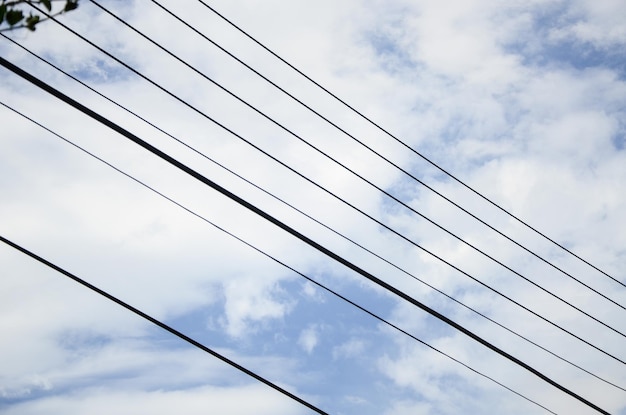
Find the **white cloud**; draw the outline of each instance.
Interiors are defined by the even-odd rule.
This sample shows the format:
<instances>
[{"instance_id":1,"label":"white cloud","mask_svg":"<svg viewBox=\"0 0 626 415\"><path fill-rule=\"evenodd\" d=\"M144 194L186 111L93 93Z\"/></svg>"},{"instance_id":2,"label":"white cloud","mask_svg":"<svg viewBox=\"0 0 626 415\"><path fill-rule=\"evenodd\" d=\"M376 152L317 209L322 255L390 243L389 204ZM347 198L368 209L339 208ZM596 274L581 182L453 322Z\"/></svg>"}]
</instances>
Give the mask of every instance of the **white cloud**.
<instances>
[{"instance_id":1,"label":"white cloud","mask_svg":"<svg viewBox=\"0 0 626 415\"><path fill-rule=\"evenodd\" d=\"M270 319L278 319L284 317L293 308L294 302L287 299L283 300L276 298L277 287L261 275L255 275L254 278L234 278L225 283L224 291L225 301L224 309L225 313L225 327L228 334L232 336L239 337L246 335L250 330L254 330L254 323Z\"/></svg>"},{"instance_id":2,"label":"white cloud","mask_svg":"<svg viewBox=\"0 0 626 415\"><path fill-rule=\"evenodd\" d=\"M358 339L351 339L348 341L343 343L338 346L334 347L332 354L334 359L343 358L353 358L361 356L365 350L365 341Z\"/></svg>"},{"instance_id":3,"label":"white cloud","mask_svg":"<svg viewBox=\"0 0 626 415\"><path fill-rule=\"evenodd\" d=\"M319 343L319 327L316 325L312 325L301 331L298 339L298 343L306 353L311 354Z\"/></svg>"},{"instance_id":4,"label":"white cloud","mask_svg":"<svg viewBox=\"0 0 626 415\"><path fill-rule=\"evenodd\" d=\"M626 8L622 2L614 0L603 0L597 1L580 0L572 2L567 14L567 24L560 27L555 28L551 34L553 38L562 41L566 41L572 38L585 42L589 42L594 46L602 49L622 45L626 42L626 30L623 25L623 21L618 17L626 13Z\"/></svg>"}]
</instances>

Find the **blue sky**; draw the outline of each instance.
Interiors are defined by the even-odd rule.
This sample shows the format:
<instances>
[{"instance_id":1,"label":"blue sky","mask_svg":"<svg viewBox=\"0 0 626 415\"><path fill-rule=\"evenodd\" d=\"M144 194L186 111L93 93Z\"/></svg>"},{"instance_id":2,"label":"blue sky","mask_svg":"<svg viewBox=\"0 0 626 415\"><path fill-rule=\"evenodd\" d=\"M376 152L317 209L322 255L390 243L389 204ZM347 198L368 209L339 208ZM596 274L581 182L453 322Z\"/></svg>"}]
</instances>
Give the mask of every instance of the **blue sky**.
<instances>
[{"instance_id":1,"label":"blue sky","mask_svg":"<svg viewBox=\"0 0 626 415\"><path fill-rule=\"evenodd\" d=\"M219 1L209 3L277 53L410 145L497 203L616 278L625 283L626 154L625 6L617 0L455 1L348 1L342 2ZM544 410L376 320L12 112L0 106L0 234L102 288L334 414L543 414ZM130 72L50 21L31 33L16 31L7 35L210 157L398 266L389 265L287 207L40 62L5 39L0 39L0 54L371 273L463 325L610 412L626 414L626 393L573 368L411 278L408 273L597 375L626 388L623 365L521 309L338 201ZM154 413L303 414L310 412L289 399L165 333L10 248L0 246L0 328L0 414ZM0 100L283 262L459 360L555 412L585 414L593 411L293 238L3 69L0 73ZM385 196L244 106L112 19L87 1L61 21L230 129L401 234L521 304L619 358L626 359L624 337L559 302ZM102 1L104 5L206 74L368 180L503 263L619 331L626 332L624 309L603 299L469 217L289 99L147 1ZM162 2L174 13L381 154L483 220L621 305L626 303L626 289L546 241L466 189L307 82L193 0Z\"/></svg>"}]
</instances>

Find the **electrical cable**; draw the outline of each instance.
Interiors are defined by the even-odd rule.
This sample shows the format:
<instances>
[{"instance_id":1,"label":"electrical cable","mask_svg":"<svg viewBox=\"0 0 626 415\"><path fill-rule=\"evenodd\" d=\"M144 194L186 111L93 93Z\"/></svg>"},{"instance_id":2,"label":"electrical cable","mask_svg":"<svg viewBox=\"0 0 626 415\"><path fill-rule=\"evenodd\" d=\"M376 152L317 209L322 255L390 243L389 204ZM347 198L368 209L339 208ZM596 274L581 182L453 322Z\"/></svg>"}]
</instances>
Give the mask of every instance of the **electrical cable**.
<instances>
[{"instance_id":1,"label":"electrical cable","mask_svg":"<svg viewBox=\"0 0 626 415\"><path fill-rule=\"evenodd\" d=\"M465 245L517 276L556 299L588 317L625 338L625 334L564 299L553 293L537 283L465 240L423 214L345 165L325 152L316 147L297 134L238 96L228 89L176 55L169 50L140 31L101 5L95 0L90 2L161 50L234 98L292 136L366 183L413 213L419 216ZM598 295L624 310L625 307L574 277L564 272L569 277ZM416 244L417 247L427 253L432 255L429 251Z\"/></svg>"},{"instance_id":2,"label":"electrical cable","mask_svg":"<svg viewBox=\"0 0 626 415\"><path fill-rule=\"evenodd\" d=\"M556 246L625 288L626 284L583 258L548 236L494 202L424 155L403 141L362 113L325 87L310 77L266 46L202 0L197 0L205 7L252 41L283 63L337 101L380 131L440 171L465 188L527 228L531 230Z\"/></svg>"},{"instance_id":3,"label":"electrical cable","mask_svg":"<svg viewBox=\"0 0 626 415\"><path fill-rule=\"evenodd\" d=\"M433 346L382 317L351 300L334 290L301 272L231 232L209 220L205 217L190 209L142 181L127 173L110 163L64 137L19 111L0 101L0 105L4 106L47 131L55 136L93 158L97 160L140 185L210 225L291 271L327 292L362 311L384 324L402 333L434 351L463 366L473 372L485 378L511 392L553 414L555 413L542 405L489 376L473 368L467 364Z\"/></svg>"},{"instance_id":4,"label":"electrical cable","mask_svg":"<svg viewBox=\"0 0 626 415\"><path fill-rule=\"evenodd\" d=\"M518 242L483 220L427 184L417 177L391 160L372 148L320 113L287 91L239 58L205 35L187 22L155 0L149 0L178 21L259 77L315 115L360 145L424 187L490 229L533 256L574 281L621 308L626 310L624 306L592 287ZM519 274L477 248L459 238L455 234L450 234L454 237L462 241L474 249L518 275ZM407 208L441 229L441 227L420 213L383 191L388 196L400 203ZM119 18L95 1L91 0L92 3L119 20ZM342 165L342 166L354 174L351 170ZM132 27L126 23L127 26Z\"/></svg>"},{"instance_id":5,"label":"electrical cable","mask_svg":"<svg viewBox=\"0 0 626 415\"><path fill-rule=\"evenodd\" d=\"M323 151L319 149L241 98L171 52L167 49L138 30L131 25L109 11L94 0L91 0L92 3L141 36L175 59L189 68L225 92L262 116L305 144L365 182L412 212L418 215L427 221L469 247L542 291L572 308L603 326L626 338L626 334L622 332L578 307L535 282L478 248L432 220L383 189L361 175L357 173ZM626 310L623 306L574 278L577 281L599 295L618 306ZM430 251L415 242L413 245L432 256L441 260L439 256L435 255ZM447 261L441 261L447 264Z\"/></svg>"},{"instance_id":6,"label":"electrical cable","mask_svg":"<svg viewBox=\"0 0 626 415\"><path fill-rule=\"evenodd\" d=\"M176 141L212 163L269 196L356 246L371 255L386 263L394 268L470 311L551 355L568 364L607 384L626 392L625 388L603 378L544 347L475 309L467 305L390 261L303 211L218 162L129 109L103 94L77 78L10 38L1 33L3 37L30 54L110 102L139 119L143 122ZM24 114L5 104L0 102L4 106L41 127L65 141L121 173L136 181L134 177L130 176L84 149L61 136ZM172 202L172 203L179 204L143 183L139 183ZM183 209L188 210L183 206L178 205Z\"/></svg>"},{"instance_id":7,"label":"electrical cable","mask_svg":"<svg viewBox=\"0 0 626 415\"><path fill-rule=\"evenodd\" d=\"M330 415L303 399L241 365L197 341L168 325L125 302L56 265L0 235L0 240L6 244L58 272L115 303L179 338L184 341L228 364L258 381L263 383L317 413L323 415Z\"/></svg>"},{"instance_id":8,"label":"electrical cable","mask_svg":"<svg viewBox=\"0 0 626 415\"><path fill-rule=\"evenodd\" d=\"M122 127L83 105L3 58L0 56L0 65L81 112L104 125L185 173L244 207L293 236L323 254L381 287L452 327L496 353L524 369L582 403L603 414L609 413L583 397L565 387L531 366L482 338L466 328L447 317L340 256L262 210L233 193L133 134Z\"/></svg>"},{"instance_id":9,"label":"electrical cable","mask_svg":"<svg viewBox=\"0 0 626 415\"><path fill-rule=\"evenodd\" d=\"M336 195L300 173L249 141L179 97L119 59L56 19L52 18L56 23L91 45L132 72L207 119L239 139L243 141L277 162L304 179L350 207L374 221L408 242L423 250L425 249L413 241L391 228L355 206L340 198ZM481 285L558 329L566 333L602 353L623 364L626 364L626 362L548 319L486 284L457 267L431 252L426 251L431 255ZM31 5L43 14L47 13Z\"/></svg>"}]
</instances>

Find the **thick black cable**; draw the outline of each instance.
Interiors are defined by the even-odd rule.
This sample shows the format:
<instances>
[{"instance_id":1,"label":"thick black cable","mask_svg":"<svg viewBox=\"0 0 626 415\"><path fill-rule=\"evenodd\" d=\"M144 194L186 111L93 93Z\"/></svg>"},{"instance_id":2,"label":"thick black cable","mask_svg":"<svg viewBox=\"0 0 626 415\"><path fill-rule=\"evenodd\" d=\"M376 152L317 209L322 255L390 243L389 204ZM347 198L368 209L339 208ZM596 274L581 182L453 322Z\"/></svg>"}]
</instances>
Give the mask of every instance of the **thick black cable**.
<instances>
[{"instance_id":1,"label":"thick black cable","mask_svg":"<svg viewBox=\"0 0 626 415\"><path fill-rule=\"evenodd\" d=\"M306 140L232 92L152 39L125 21L114 14L94 0L91 0L92 3L124 25L157 47L161 50L234 98L292 136L324 156L385 195L456 239L517 276L549 295L565 304L601 325L626 338L626 334L622 332L578 307L525 276L463 239L457 235L429 218L380 187L340 162L328 154L314 146ZM592 289L591 290L604 298L622 308L626 309L618 303L598 292ZM418 244L413 244L418 248L436 258L440 258ZM575 280L584 285L581 281Z\"/></svg>"},{"instance_id":2,"label":"thick black cable","mask_svg":"<svg viewBox=\"0 0 626 415\"><path fill-rule=\"evenodd\" d=\"M266 46L202 0L198 0L201 4L241 33L283 63L300 75L319 88L373 126L446 175L487 202L518 222L558 247L625 288L626 288L626 283L622 282L554 240L488 198L452 174L417 150L413 148L355 108L325 87L310 77Z\"/></svg>"},{"instance_id":3,"label":"thick black cable","mask_svg":"<svg viewBox=\"0 0 626 415\"><path fill-rule=\"evenodd\" d=\"M79 79L5 35L0 33L3 37L43 62L77 82L91 91L134 116L158 131L166 135L210 162L267 195L283 204L314 222L403 273L477 315L483 318L562 361L574 367L603 382L626 392L626 388L620 386L601 377L546 348L475 309L456 299L387 259L364 246L312 216L225 166L161 128L93 88ZM1 102L0 104L13 111L44 129L77 148L137 182L182 208L197 216L198 215L147 185L98 157L47 128L30 117Z\"/></svg>"},{"instance_id":4,"label":"thick black cable","mask_svg":"<svg viewBox=\"0 0 626 415\"><path fill-rule=\"evenodd\" d=\"M349 299L336 291L306 275L247 241L188 208L180 203L133 176L71 141L62 136L28 116L0 101L1 105L11 110L93 158L99 161L140 185L172 203L182 209L261 254L293 272L327 292L362 311L386 325L400 332L436 352L444 356L513 393L551 413L555 413L546 407L518 392L493 378L475 369L461 361L424 341L382 317Z\"/></svg>"},{"instance_id":5,"label":"thick black cable","mask_svg":"<svg viewBox=\"0 0 626 415\"><path fill-rule=\"evenodd\" d=\"M393 294L419 308L476 341L482 345L524 369L582 403L603 414L609 415L609 413L593 403L558 383L531 366L512 355L492 344L456 322L361 268L311 239L242 198L233 193L138 137L105 117L83 105L3 58L0 56L0 64L17 75L76 109L84 114L106 126L163 160L225 196L300 240L306 244Z\"/></svg>"},{"instance_id":6,"label":"thick black cable","mask_svg":"<svg viewBox=\"0 0 626 415\"><path fill-rule=\"evenodd\" d=\"M281 161L243 137L184 100L127 64L56 19L52 18L56 23L95 48L129 70L178 101L221 128L246 143L291 171L353 209L379 224L381 226L434 257L481 285L558 329L568 334L607 356L625 365L626 362L557 324L520 303L476 278L440 257L420 246L410 239L353 205L328 190ZM32 6L40 12L46 14L44 11Z\"/></svg>"},{"instance_id":7,"label":"thick black cable","mask_svg":"<svg viewBox=\"0 0 626 415\"><path fill-rule=\"evenodd\" d=\"M272 388L317 413L324 415L329 415L329 414L310 403L241 365L206 346L168 325L125 302L58 266L0 235L0 240L6 244L47 266L91 290L137 315L188 343L217 358L253 378Z\"/></svg>"},{"instance_id":8,"label":"thick black cable","mask_svg":"<svg viewBox=\"0 0 626 415\"><path fill-rule=\"evenodd\" d=\"M230 57L297 103L363 147L424 187L490 229L559 272L612 303L626 311L626 307L607 296L541 256L497 229L430 186L414 175L399 165L372 148L356 137L296 97L211 39L174 13L155 0L150 0L156 5L178 21ZM510 271L521 277L526 278L494 258L448 231L428 218L394 197L381 190L387 195L421 217L472 248L493 261L503 266ZM98 4L95 0L90 1L109 14L117 18L114 14ZM357 174L349 169L342 164L340 165L354 174Z\"/></svg>"}]
</instances>

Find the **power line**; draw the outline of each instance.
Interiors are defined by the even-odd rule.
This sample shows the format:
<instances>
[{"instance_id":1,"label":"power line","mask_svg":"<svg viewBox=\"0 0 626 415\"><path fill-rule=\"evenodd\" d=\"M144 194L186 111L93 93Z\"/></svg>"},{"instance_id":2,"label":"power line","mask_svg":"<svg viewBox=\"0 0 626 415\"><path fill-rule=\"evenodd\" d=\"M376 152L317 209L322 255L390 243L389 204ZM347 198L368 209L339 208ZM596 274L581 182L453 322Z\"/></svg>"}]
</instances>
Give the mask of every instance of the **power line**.
<instances>
[{"instance_id":1,"label":"power line","mask_svg":"<svg viewBox=\"0 0 626 415\"><path fill-rule=\"evenodd\" d=\"M189 108L213 123L272 159L286 168L322 190L370 219L418 248L423 250L447 265L488 289L537 317L556 328L566 333L611 358L625 365L625 361L608 352L548 319L485 283L479 280L463 270L424 248L405 236L353 205L328 190L281 161L256 145L206 114L165 88L127 64L56 19L51 18L58 24L112 59ZM31 5L45 15L45 12Z\"/></svg>"},{"instance_id":2,"label":"power line","mask_svg":"<svg viewBox=\"0 0 626 415\"><path fill-rule=\"evenodd\" d=\"M205 217L192 210L140 180L64 137L19 111L0 101L1 105L11 110L88 155L93 158L99 161L142 186L217 229L242 243L252 249L293 272L329 293L381 322L386 325L400 332L434 351L463 366L473 372L491 381L509 391L553 414L553 411L491 377L473 368L467 364L447 353L433 346L375 313L351 300L334 290L301 272L231 232L209 220ZM610 382L604 381L616 387Z\"/></svg>"},{"instance_id":3,"label":"power line","mask_svg":"<svg viewBox=\"0 0 626 415\"><path fill-rule=\"evenodd\" d=\"M599 319L552 292L478 248L463 239L419 212L361 175L357 173L323 151L319 149L257 108L253 106L229 90L152 39L102 6L97 1L91 0L92 3L124 25L196 73L248 107L289 134L296 138L357 177L414 213L418 215L464 244L511 272L542 291L612 331L626 338L626 334ZM367 214L301 174L290 168L292 171L344 203L352 207L393 232L401 235ZM451 267L449 262L413 241L403 237L419 249ZM607 300L624 309L623 306L574 278L576 280ZM462 271L464 275L469 275Z\"/></svg>"},{"instance_id":4,"label":"power line","mask_svg":"<svg viewBox=\"0 0 626 415\"><path fill-rule=\"evenodd\" d=\"M202 0L198 0L201 4L230 25L297 73L319 88L373 126L446 175L487 202L518 222L558 247L625 288L626 284L612 276L546 235L491 200L427 157L423 154L413 148L365 115L319 83L310 77L266 46Z\"/></svg>"},{"instance_id":5,"label":"power line","mask_svg":"<svg viewBox=\"0 0 626 415\"><path fill-rule=\"evenodd\" d=\"M321 226L410 277L470 311L498 326L519 338L533 345L566 363L592 376L601 381L626 392L626 388L620 386L601 377L546 348L482 313L451 296L390 261L303 211L218 162L134 112L98 91L79 79L72 75L8 37L1 33L0 34L6 39L48 65L79 83L83 86L144 122L164 134L231 174ZM61 136L24 114L5 104L0 102L4 106L79 149L156 193L182 208L197 216L198 215L142 182L131 176L86 150Z\"/></svg>"},{"instance_id":6,"label":"power line","mask_svg":"<svg viewBox=\"0 0 626 415\"><path fill-rule=\"evenodd\" d=\"M96 2L92 0L92 3L147 40L225 92L279 127L291 135L315 150L368 184L400 204L458 240L539 289L610 330L626 338L626 334L622 332L550 291L486 253L430 219L367 179L344 165L326 153L322 151L241 98L168 50ZM468 274L436 254L402 235L346 201L288 166L266 152L261 151L288 168L293 172L344 203L406 240L419 249L468 276ZM591 290L620 307L625 308L618 303L592 289Z\"/></svg>"},{"instance_id":7,"label":"power line","mask_svg":"<svg viewBox=\"0 0 626 415\"><path fill-rule=\"evenodd\" d=\"M327 158L413 213L419 216L465 245L544 292L625 338L625 334L552 292L470 243L407 204L382 188L329 155L263 112L229 90L219 83L173 53L169 50L140 31L101 5L95 0L90 0L93 4L136 33L182 64L219 88L281 129ZM569 274L565 273L572 279L625 311L625 307ZM438 259L438 257L417 243L413 245ZM379 153L373 152L381 157Z\"/></svg>"},{"instance_id":8,"label":"power line","mask_svg":"<svg viewBox=\"0 0 626 415\"><path fill-rule=\"evenodd\" d=\"M194 346L228 364L258 381L263 383L295 401L321 415L329 415L329 414L303 399L270 381L260 375L228 358L168 325L125 302L58 266L0 235L0 240L6 244L60 273L89 289L108 299L157 326L165 330L184 341Z\"/></svg>"},{"instance_id":9,"label":"power line","mask_svg":"<svg viewBox=\"0 0 626 415\"><path fill-rule=\"evenodd\" d=\"M430 314L496 353L524 369L582 403L603 414L609 415L609 413L593 403L558 383L536 369L510 354L487 341L461 325L396 288L316 242L242 198L233 193L138 137L112 121L83 105L3 58L0 56L0 64L17 75L95 120L108 127L163 160L244 207L320 252L402 299Z\"/></svg>"},{"instance_id":10,"label":"power line","mask_svg":"<svg viewBox=\"0 0 626 415\"><path fill-rule=\"evenodd\" d=\"M151 1L174 18L243 66L318 117L393 167L465 213L482 224L549 266L617 306L626 310L624 306L574 276L510 237L467 210L391 160L372 148L344 129L296 97L217 43L155 0ZM498 260L487 254L480 249L465 241L398 199L362 177L342 164L333 160L341 166L388 196L408 209L483 255L524 279L529 280L518 272L503 264ZM162 47L99 4L95 0L91 0L91 2L112 16L156 45Z\"/></svg>"}]
</instances>

